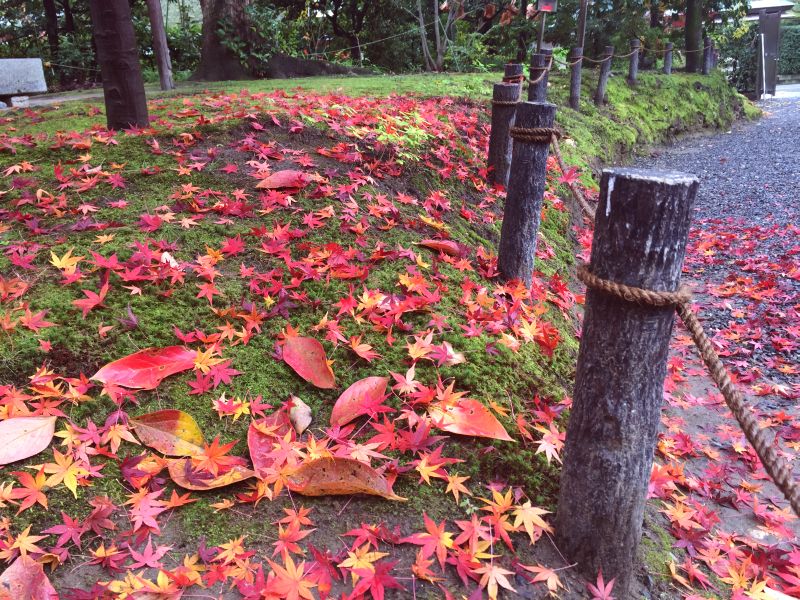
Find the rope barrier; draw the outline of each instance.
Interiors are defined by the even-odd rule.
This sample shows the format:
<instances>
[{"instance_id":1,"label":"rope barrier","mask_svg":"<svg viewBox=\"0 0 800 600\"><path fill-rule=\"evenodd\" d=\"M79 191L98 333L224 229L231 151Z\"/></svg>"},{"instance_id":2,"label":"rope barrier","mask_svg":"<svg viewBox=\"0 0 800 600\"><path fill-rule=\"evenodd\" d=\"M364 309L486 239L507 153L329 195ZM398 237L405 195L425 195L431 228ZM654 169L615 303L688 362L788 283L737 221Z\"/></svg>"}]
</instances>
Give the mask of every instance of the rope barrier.
<instances>
[{"instance_id":1,"label":"rope barrier","mask_svg":"<svg viewBox=\"0 0 800 600\"><path fill-rule=\"evenodd\" d=\"M770 438L767 430L760 427L757 419L747 405L745 397L732 382L723 363L715 351L691 305L692 295L688 287L682 286L675 292L656 291L633 287L603 279L591 273L586 263L578 266L578 277L587 287L599 290L630 302L659 307L674 306L690 334L713 381L718 388L748 441L752 446L770 477L789 502L796 515L800 517L800 487L794 479L791 466L776 450L776 438ZM558 141L562 134L554 128L534 128L512 127L509 135L516 141L552 144L554 154L562 173L566 172ZM567 181L567 186L585 215L595 221L596 209L590 205L575 183Z\"/></svg>"},{"instance_id":2,"label":"rope barrier","mask_svg":"<svg viewBox=\"0 0 800 600\"><path fill-rule=\"evenodd\" d=\"M586 263L578 266L578 278L589 288L598 290L630 302L652 306L674 306L690 334L710 374L748 441L752 446L768 474L790 504L796 515L800 517L800 487L794 479L791 466L777 451L777 437L771 437L766 429L760 427L757 419L746 403L745 398L732 382L723 363L713 348L697 316L691 308L691 292L682 285L677 292L666 292L650 290L634 287L603 279L591 273Z\"/></svg>"}]
</instances>

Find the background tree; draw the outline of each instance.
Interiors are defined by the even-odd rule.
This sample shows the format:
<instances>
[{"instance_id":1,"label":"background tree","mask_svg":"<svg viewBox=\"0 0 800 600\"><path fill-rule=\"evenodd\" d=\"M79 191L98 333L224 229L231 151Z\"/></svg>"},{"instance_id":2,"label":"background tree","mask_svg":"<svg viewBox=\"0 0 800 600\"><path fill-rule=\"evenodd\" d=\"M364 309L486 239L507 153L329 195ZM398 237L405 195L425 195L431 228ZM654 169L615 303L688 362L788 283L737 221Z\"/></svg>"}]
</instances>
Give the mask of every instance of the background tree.
<instances>
[{"instance_id":1,"label":"background tree","mask_svg":"<svg viewBox=\"0 0 800 600\"><path fill-rule=\"evenodd\" d=\"M686 72L699 72L702 64L702 54L700 51L702 47L702 30L703 0L686 0L686 7L685 23L684 34L685 32L684 41L686 53Z\"/></svg>"},{"instance_id":2,"label":"background tree","mask_svg":"<svg viewBox=\"0 0 800 600\"><path fill-rule=\"evenodd\" d=\"M161 5L161 0L147 0L148 10L151 27L153 47L160 79L160 85L162 90L170 90L175 87L172 74L172 67L164 23Z\"/></svg>"},{"instance_id":3,"label":"background tree","mask_svg":"<svg viewBox=\"0 0 800 600\"><path fill-rule=\"evenodd\" d=\"M223 40L220 35L221 26L223 22L234 31L239 38L246 40L251 37L250 25L246 9L251 4L251 0L199 0L202 12L202 36L200 61L191 79L216 81L234 79L244 79L250 76L236 54Z\"/></svg>"}]
</instances>

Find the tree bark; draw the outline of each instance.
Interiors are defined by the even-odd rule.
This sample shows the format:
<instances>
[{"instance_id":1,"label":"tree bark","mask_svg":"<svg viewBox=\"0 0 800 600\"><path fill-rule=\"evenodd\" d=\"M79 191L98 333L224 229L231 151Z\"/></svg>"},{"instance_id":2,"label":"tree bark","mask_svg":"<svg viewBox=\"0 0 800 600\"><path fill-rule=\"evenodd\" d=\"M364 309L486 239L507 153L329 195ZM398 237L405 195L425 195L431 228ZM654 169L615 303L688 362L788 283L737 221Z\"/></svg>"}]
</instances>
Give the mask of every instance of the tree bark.
<instances>
[{"instance_id":1,"label":"tree bark","mask_svg":"<svg viewBox=\"0 0 800 600\"><path fill-rule=\"evenodd\" d=\"M420 35L424 61L426 70L430 71L434 71L435 64L430 54L430 50L428 44L427 36L421 0L417 0L417 13L419 24Z\"/></svg>"},{"instance_id":2,"label":"tree bark","mask_svg":"<svg viewBox=\"0 0 800 600\"><path fill-rule=\"evenodd\" d=\"M149 123L144 86L139 62L137 41L135 37L128 0L90 0L91 17L97 50L97 60L101 70L104 91L107 125L109 129L122 129L130 127L147 127Z\"/></svg>"},{"instance_id":3,"label":"tree bark","mask_svg":"<svg viewBox=\"0 0 800 600\"><path fill-rule=\"evenodd\" d=\"M70 0L61 0L61 4L64 12L64 22L63 33L75 33L75 26L73 14L71 9Z\"/></svg>"},{"instance_id":4,"label":"tree bark","mask_svg":"<svg viewBox=\"0 0 800 600\"><path fill-rule=\"evenodd\" d=\"M667 358L675 313L674 307L657 307L635 304L590 288L587 293L572 408L567 427L556 524L558 546L586 577L594 578L601 569L606 582L615 577L614 597L628 598L640 538L647 492L660 420ZM591 273L601 278L631 286L660 291L675 291L679 283L698 181L696 177L670 171L647 171L639 169L611 169L603 171L591 257Z\"/></svg>"},{"instance_id":5,"label":"tree bark","mask_svg":"<svg viewBox=\"0 0 800 600\"><path fill-rule=\"evenodd\" d=\"M160 80L160 85L162 90L170 90L175 88L172 73L172 68L169 49L164 25L164 21L161 6L161 0L147 0L154 49Z\"/></svg>"},{"instance_id":6,"label":"tree bark","mask_svg":"<svg viewBox=\"0 0 800 600\"><path fill-rule=\"evenodd\" d=\"M569 101L570 107L578 111L580 107L581 83L582 73L582 62L583 48L579 46L572 48L569 57L569 63L575 63L571 65L570 86L570 94Z\"/></svg>"},{"instance_id":7,"label":"tree bark","mask_svg":"<svg viewBox=\"0 0 800 600\"><path fill-rule=\"evenodd\" d=\"M661 16L660 5L659 0L650 0L649 7L650 5L650 28L662 28L661 20Z\"/></svg>"},{"instance_id":8,"label":"tree bark","mask_svg":"<svg viewBox=\"0 0 800 600\"><path fill-rule=\"evenodd\" d=\"M580 0L580 4L577 28L577 41L576 46L583 48L585 44L585 34L589 0Z\"/></svg>"},{"instance_id":9,"label":"tree bark","mask_svg":"<svg viewBox=\"0 0 800 600\"><path fill-rule=\"evenodd\" d=\"M245 79L249 78L249 74L236 55L222 43L218 31L219 24L222 19L228 19L243 36L247 37L247 21L244 9L250 4L251 0L200 0L203 21L201 36L201 56L200 61L191 79L214 81Z\"/></svg>"},{"instance_id":10,"label":"tree bark","mask_svg":"<svg viewBox=\"0 0 800 600\"><path fill-rule=\"evenodd\" d=\"M59 41L58 32L58 21L55 0L44 0L45 28L51 59L58 60Z\"/></svg>"},{"instance_id":11,"label":"tree bark","mask_svg":"<svg viewBox=\"0 0 800 600\"><path fill-rule=\"evenodd\" d=\"M692 73L700 71L702 60L701 50L702 46L702 0L687 0L686 7L685 39L686 61L686 71Z\"/></svg>"},{"instance_id":12,"label":"tree bark","mask_svg":"<svg viewBox=\"0 0 800 600\"><path fill-rule=\"evenodd\" d=\"M614 46L606 46L604 49L604 60L600 65L600 69L598 81L598 86L594 97L594 101L597 106L601 106L605 102L606 89L608 80L611 70L611 66L614 50Z\"/></svg>"}]
</instances>

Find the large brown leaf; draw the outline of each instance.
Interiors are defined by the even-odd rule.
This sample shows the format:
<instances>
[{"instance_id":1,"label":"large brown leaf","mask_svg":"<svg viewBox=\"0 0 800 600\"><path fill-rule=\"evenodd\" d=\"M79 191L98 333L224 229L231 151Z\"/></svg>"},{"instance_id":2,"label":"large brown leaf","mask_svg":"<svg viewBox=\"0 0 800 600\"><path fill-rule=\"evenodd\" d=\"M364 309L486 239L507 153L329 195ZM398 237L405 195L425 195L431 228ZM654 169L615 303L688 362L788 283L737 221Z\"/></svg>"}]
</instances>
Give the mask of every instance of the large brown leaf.
<instances>
[{"instance_id":1,"label":"large brown leaf","mask_svg":"<svg viewBox=\"0 0 800 600\"><path fill-rule=\"evenodd\" d=\"M357 381L347 388L338 399L333 408L330 421L332 426L345 425L359 416L370 413L375 408L381 404L389 381L389 377L377 377L373 376Z\"/></svg>"},{"instance_id":2,"label":"large brown leaf","mask_svg":"<svg viewBox=\"0 0 800 600\"><path fill-rule=\"evenodd\" d=\"M142 415L129 419L130 425L134 430L142 443L163 453L170 456L195 456L202 453L205 440L201 430L192 416L180 410L169 409Z\"/></svg>"},{"instance_id":3,"label":"large brown leaf","mask_svg":"<svg viewBox=\"0 0 800 600\"><path fill-rule=\"evenodd\" d=\"M336 457L320 458L305 463L288 476L287 488L294 492L307 496L344 495L360 493L381 496L389 500L406 501L407 499L396 495L392 490L392 486L387 479L370 466L355 459Z\"/></svg>"},{"instance_id":4,"label":"large brown leaf","mask_svg":"<svg viewBox=\"0 0 800 600\"><path fill-rule=\"evenodd\" d=\"M287 338L282 346L283 359L300 377L318 387L325 389L331 389L335 387L335 380L334 375L326 356L325 351L321 343L315 339L310 337L293 336Z\"/></svg>"},{"instance_id":5,"label":"large brown leaf","mask_svg":"<svg viewBox=\"0 0 800 600\"><path fill-rule=\"evenodd\" d=\"M122 387L147 390L156 388L164 378L176 373L193 368L196 352L181 346L172 346L163 348L147 348L103 366L92 378L105 384L114 384Z\"/></svg>"},{"instance_id":6,"label":"large brown leaf","mask_svg":"<svg viewBox=\"0 0 800 600\"><path fill-rule=\"evenodd\" d=\"M57 416L37 416L33 417L25 417L11 418L0 422L0 465L4 465L33 456L47 448L54 434Z\"/></svg>"},{"instance_id":7,"label":"large brown leaf","mask_svg":"<svg viewBox=\"0 0 800 600\"><path fill-rule=\"evenodd\" d=\"M483 404L476 400L468 398L461 398L455 402L434 404L429 406L428 410L434 426L448 432L463 435L489 438L508 441L513 441L503 426L491 412Z\"/></svg>"},{"instance_id":8,"label":"large brown leaf","mask_svg":"<svg viewBox=\"0 0 800 600\"><path fill-rule=\"evenodd\" d=\"M191 459L183 458L179 459L168 459L168 471L173 482L186 489L199 491L212 489L231 485L255 476L255 471L241 465L234 465L225 472L220 472L216 477L206 472L192 468Z\"/></svg>"}]
</instances>

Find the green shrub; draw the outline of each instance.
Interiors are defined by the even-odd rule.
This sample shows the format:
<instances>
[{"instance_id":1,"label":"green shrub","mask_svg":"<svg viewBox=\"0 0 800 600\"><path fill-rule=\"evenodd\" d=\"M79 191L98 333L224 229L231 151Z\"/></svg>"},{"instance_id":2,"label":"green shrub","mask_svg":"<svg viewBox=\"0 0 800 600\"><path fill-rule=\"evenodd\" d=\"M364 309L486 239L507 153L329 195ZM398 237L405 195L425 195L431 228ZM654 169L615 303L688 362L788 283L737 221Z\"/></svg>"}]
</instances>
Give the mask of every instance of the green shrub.
<instances>
[{"instance_id":1,"label":"green shrub","mask_svg":"<svg viewBox=\"0 0 800 600\"><path fill-rule=\"evenodd\" d=\"M780 75L795 75L800 74L800 25L782 27L780 33L780 43L778 69Z\"/></svg>"},{"instance_id":2,"label":"green shrub","mask_svg":"<svg viewBox=\"0 0 800 600\"><path fill-rule=\"evenodd\" d=\"M728 26L723 28L715 38L718 44L720 55L720 66L727 75L729 81L739 92L750 92L755 90L756 85L758 22L744 22L737 26Z\"/></svg>"}]
</instances>

